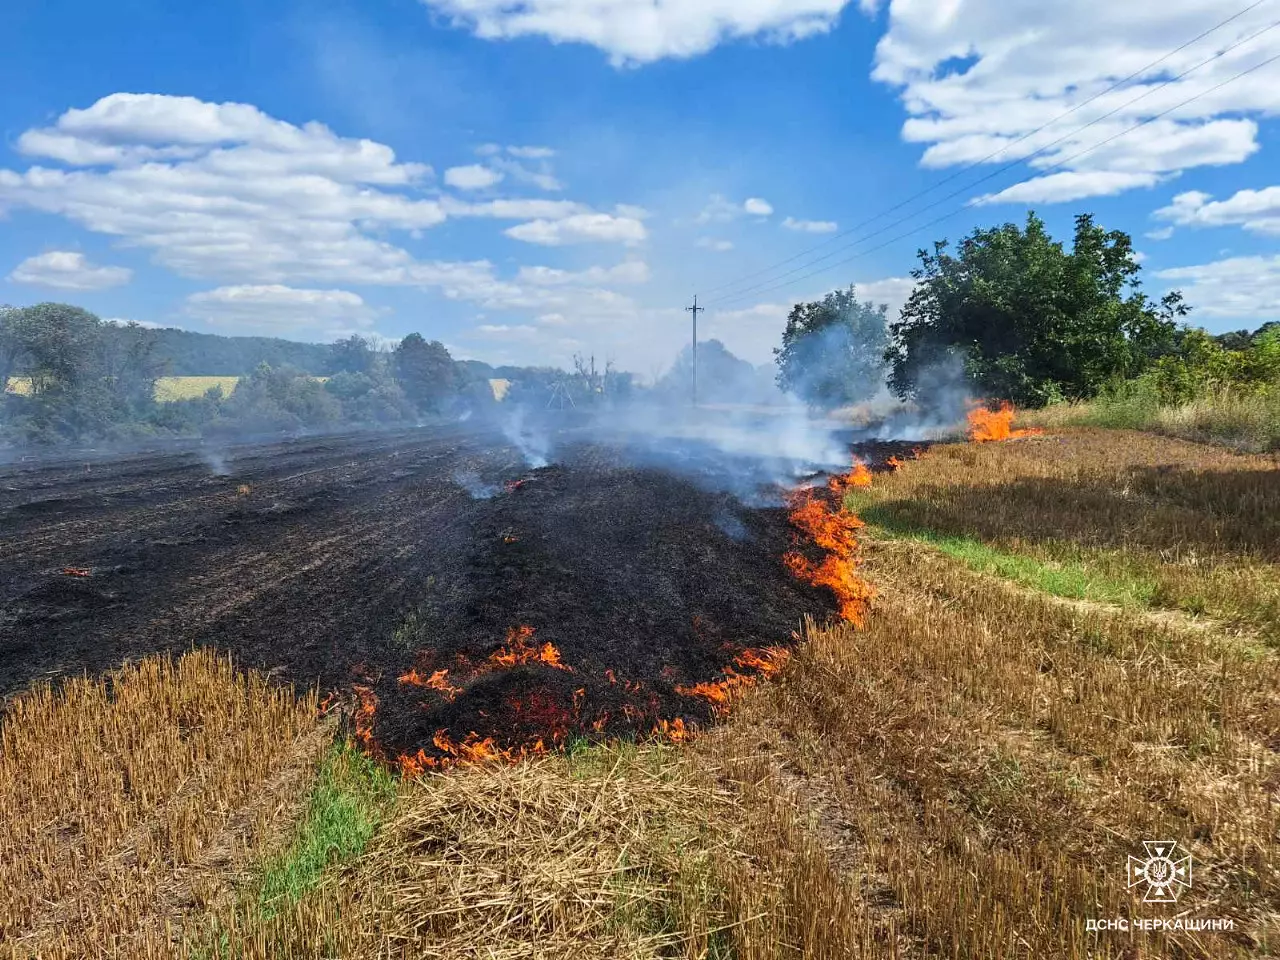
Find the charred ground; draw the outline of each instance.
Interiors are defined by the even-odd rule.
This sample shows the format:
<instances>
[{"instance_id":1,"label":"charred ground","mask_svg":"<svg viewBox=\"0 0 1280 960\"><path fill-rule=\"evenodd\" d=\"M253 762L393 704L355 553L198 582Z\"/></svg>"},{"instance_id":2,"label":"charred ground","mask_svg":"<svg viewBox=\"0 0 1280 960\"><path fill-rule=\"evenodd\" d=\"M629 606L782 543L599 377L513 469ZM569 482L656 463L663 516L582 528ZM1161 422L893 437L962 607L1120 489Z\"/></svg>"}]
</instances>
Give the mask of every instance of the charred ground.
<instances>
[{"instance_id":1,"label":"charred ground","mask_svg":"<svg viewBox=\"0 0 1280 960\"><path fill-rule=\"evenodd\" d=\"M369 731L390 757L424 748L438 756L437 731L462 742L472 733L508 744L552 741L576 732L647 733L663 720L706 721L715 704L688 691L723 678L726 667L750 675L762 648L787 648L804 615L829 612L831 598L790 578L780 560L794 534L780 505L752 507L692 475L730 475L739 469L731 459L683 457L684 477L652 465L653 457L562 430L554 465L530 471L518 451L483 430L435 429L404 433L320 438L221 450L185 450L100 459L12 464L0 470L0 511L6 536L0 546L0 696L38 679L101 670L154 651L214 645L283 679L363 698Z\"/></svg>"}]
</instances>

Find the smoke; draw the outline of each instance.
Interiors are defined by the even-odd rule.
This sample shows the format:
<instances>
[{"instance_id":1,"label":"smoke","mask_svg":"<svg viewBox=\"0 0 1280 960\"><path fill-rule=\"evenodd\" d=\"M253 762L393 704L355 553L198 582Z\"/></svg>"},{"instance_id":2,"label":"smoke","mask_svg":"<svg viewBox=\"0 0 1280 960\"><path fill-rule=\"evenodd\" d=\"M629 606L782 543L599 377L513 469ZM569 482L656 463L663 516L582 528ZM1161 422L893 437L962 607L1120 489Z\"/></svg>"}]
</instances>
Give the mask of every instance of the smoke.
<instances>
[{"instance_id":1,"label":"smoke","mask_svg":"<svg viewBox=\"0 0 1280 960\"><path fill-rule=\"evenodd\" d=\"M475 471L458 471L453 476L453 481L465 490L474 499L489 499L496 495L500 489L499 485L486 483Z\"/></svg>"},{"instance_id":2,"label":"smoke","mask_svg":"<svg viewBox=\"0 0 1280 960\"><path fill-rule=\"evenodd\" d=\"M864 429L868 439L887 440L921 441L945 439L963 431L967 411L974 399L965 370L963 353L954 350L941 360L922 369L917 377L915 397L910 402L903 402L884 394L887 403Z\"/></svg>"},{"instance_id":3,"label":"smoke","mask_svg":"<svg viewBox=\"0 0 1280 960\"><path fill-rule=\"evenodd\" d=\"M201 458L209 468L212 476L223 477L230 476L232 472L226 454L220 451L202 447L200 451Z\"/></svg>"},{"instance_id":4,"label":"smoke","mask_svg":"<svg viewBox=\"0 0 1280 960\"><path fill-rule=\"evenodd\" d=\"M547 431L531 421L524 407L516 406L509 416L503 418L501 422L502 432L509 442L519 450L530 468L539 469L549 465L551 450L551 440Z\"/></svg>"}]
</instances>

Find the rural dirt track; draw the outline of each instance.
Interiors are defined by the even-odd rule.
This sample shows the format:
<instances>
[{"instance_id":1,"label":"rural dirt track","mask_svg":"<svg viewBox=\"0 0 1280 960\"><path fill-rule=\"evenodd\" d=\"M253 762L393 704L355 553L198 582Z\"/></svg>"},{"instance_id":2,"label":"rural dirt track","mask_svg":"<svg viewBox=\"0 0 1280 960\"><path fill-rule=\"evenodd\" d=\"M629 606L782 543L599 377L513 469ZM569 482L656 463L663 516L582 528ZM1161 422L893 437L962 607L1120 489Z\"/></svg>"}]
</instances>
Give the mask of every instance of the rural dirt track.
<instances>
[{"instance_id":1,"label":"rural dirt track","mask_svg":"<svg viewBox=\"0 0 1280 960\"><path fill-rule=\"evenodd\" d=\"M212 644L283 679L345 693L363 685L378 703L372 732L390 754L429 749L438 729L459 740L474 732L509 744L567 735L568 729L646 732L661 718L709 719L710 704L675 690L719 678L745 649L788 645L804 614L830 611L830 598L787 576L780 559L793 537L783 509L748 509L731 496L640 464L619 447L577 440L567 431L553 466L529 471L516 449L480 430L452 428L317 438L226 449L226 476L217 476L199 450L0 466L0 699L39 679L106 668L150 652ZM567 670L527 656L503 669L486 669L520 625L533 627L532 645L553 644ZM464 689L445 692L399 682L410 669L468 677ZM461 472L475 475L497 493L477 500L457 481Z\"/></svg>"}]
</instances>

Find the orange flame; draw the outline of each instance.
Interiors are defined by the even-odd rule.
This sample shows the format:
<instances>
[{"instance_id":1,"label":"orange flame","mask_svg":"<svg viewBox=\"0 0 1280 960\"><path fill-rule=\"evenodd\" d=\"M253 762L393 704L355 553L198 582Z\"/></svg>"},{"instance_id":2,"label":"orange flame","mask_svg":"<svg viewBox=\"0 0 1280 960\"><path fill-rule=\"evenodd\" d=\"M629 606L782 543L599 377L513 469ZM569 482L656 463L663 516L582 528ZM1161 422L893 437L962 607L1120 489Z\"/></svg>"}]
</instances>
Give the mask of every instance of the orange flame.
<instances>
[{"instance_id":1,"label":"orange flame","mask_svg":"<svg viewBox=\"0 0 1280 960\"><path fill-rule=\"evenodd\" d=\"M860 564L858 531L866 525L860 519L844 510L839 495L851 487L862 487L870 484L870 474L864 464L856 463L850 473L827 485L835 496L835 504L806 490L793 495L790 520L810 541L825 552L824 558L816 563L798 551L788 552L783 559L789 570L798 578L815 586L827 587L835 594L841 618L858 626L863 626L874 591L855 571Z\"/></svg>"},{"instance_id":2,"label":"orange flame","mask_svg":"<svg viewBox=\"0 0 1280 960\"><path fill-rule=\"evenodd\" d=\"M60 572L64 575L80 578L91 577L91 570L86 568L68 567L63 567Z\"/></svg>"},{"instance_id":3,"label":"orange flame","mask_svg":"<svg viewBox=\"0 0 1280 960\"><path fill-rule=\"evenodd\" d=\"M887 463L895 472L901 469L904 465L904 461L895 456L891 456L887 459Z\"/></svg>"},{"instance_id":4,"label":"orange flame","mask_svg":"<svg viewBox=\"0 0 1280 960\"><path fill-rule=\"evenodd\" d=\"M763 677L770 678L779 674L791 656L790 651L783 648L769 647L771 648L749 648L741 652L735 659L735 664L744 669L754 669Z\"/></svg>"},{"instance_id":5,"label":"orange flame","mask_svg":"<svg viewBox=\"0 0 1280 960\"><path fill-rule=\"evenodd\" d=\"M560 651L550 641L535 647L531 642L535 628L525 625L509 630L505 646L489 657L488 664L510 668L518 665L536 662L567 672L573 672L572 668L562 663Z\"/></svg>"},{"instance_id":6,"label":"orange flame","mask_svg":"<svg viewBox=\"0 0 1280 960\"><path fill-rule=\"evenodd\" d=\"M462 688L452 686L447 680L449 671L445 669L437 670L429 676L424 678L415 668L398 678L401 685L410 685L434 690L443 694L451 701L462 692Z\"/></svg>"},{"instance_id":7,"label":"orange flame","mask_svg":"<svg viewBox=\"0 0 1280 960\"><path fill-rule=\"evenodd\" d=\"M671 721L661 719L652 731L653 736L674 744L684 743L691 739L694 731L684 723L683 718L678 717Z\"/></svg>"},{"instance_id":8,"label":"orange flame","mask_svg":"<svg viewBox=\"0 0 1280 960\"><path fill-rule=\"evenodd\" d=\"M969 411L967 418L969 426L968 437L972 442L994 442L1035 435L1042 431L1035 429L1012 429L1012 423L1015 413L1013 406L1006 401L1002 401L995 409L980 404Z\"/></svg>"},{"instance_id":9,"label":"orange flame","mask_svg":"<svg viewBox=\"0 0 1280 960\"><path fill-rule=\"evenodd\" d=\"M873 479L871 472L865 464L859 461L854 463L851 471L847 474L830 477L828 481L828 489L834 494L838 496L842 495L849 490L855 488L863 488L871 486Z\"/></svg>"},{"instance_id":10,"label":"orange flame","mask_svg":"<svg viewBox=\"0 0 1280 960\"><path fill-rule=\"evenodd\" d=\"M352 689L358 700L358 704L353 713L353 724L356 738L371 756L382 756L382 750L373 735L373 725L378 703L378 698L371 688L361 685L353 685Z\"/></svg>"}]
</instances>

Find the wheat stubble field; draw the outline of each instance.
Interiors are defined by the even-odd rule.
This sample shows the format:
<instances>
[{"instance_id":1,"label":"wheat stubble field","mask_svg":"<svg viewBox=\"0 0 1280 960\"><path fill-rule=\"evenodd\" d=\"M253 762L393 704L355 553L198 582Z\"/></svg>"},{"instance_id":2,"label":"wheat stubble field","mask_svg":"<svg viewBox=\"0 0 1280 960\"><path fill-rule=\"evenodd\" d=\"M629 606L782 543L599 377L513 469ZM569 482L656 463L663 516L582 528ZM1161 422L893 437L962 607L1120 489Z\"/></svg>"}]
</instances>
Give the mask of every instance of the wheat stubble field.
<instances>
[{"instance_id":1,"label":"wheat stubble field","mask_svg":"<svg viewBox=\"0 0 1280 960\"><path fill-rule=\"evenodd\" d=\"M852 474L826 494L824 512L792 503L792 533L768 548L782 583L797 569L856 600L864 583L875 595L860 625L840 620L831 599L815 605L801 641L770 657L769 682L743 682L741 645L725 652L723 672L672 685L658 703L666 715L611 736L570 735L521 762L460 763L412 777L342 744L360 733L359 700L319 702L321 693L234 669L212 653L148 662L102 678L21 692L7 705L0 745L0 794L7 810L1 856L0 956L363 957L1265 957L1280 945L1280 683L1275 630L1280 494L1276 460L1137 434L1082 430L980 444L948 444L874 463L869 486ZM1176 905L1144 904L1126 885L1126 860L1155 838L1175 840L1194 857L1194 880ZM1231 930L1091 932L1088 921L1116 917L1229 919ZM581 676L539 662L492 678L543 694ZM574 640L563 662L583 672L585 640ZM858 545L785 560L812 540L841 548ZM661 683L657 663L652 671L617 684ZM602 497L635 496L614 485Z\"/></svg>"}]
</instances>

